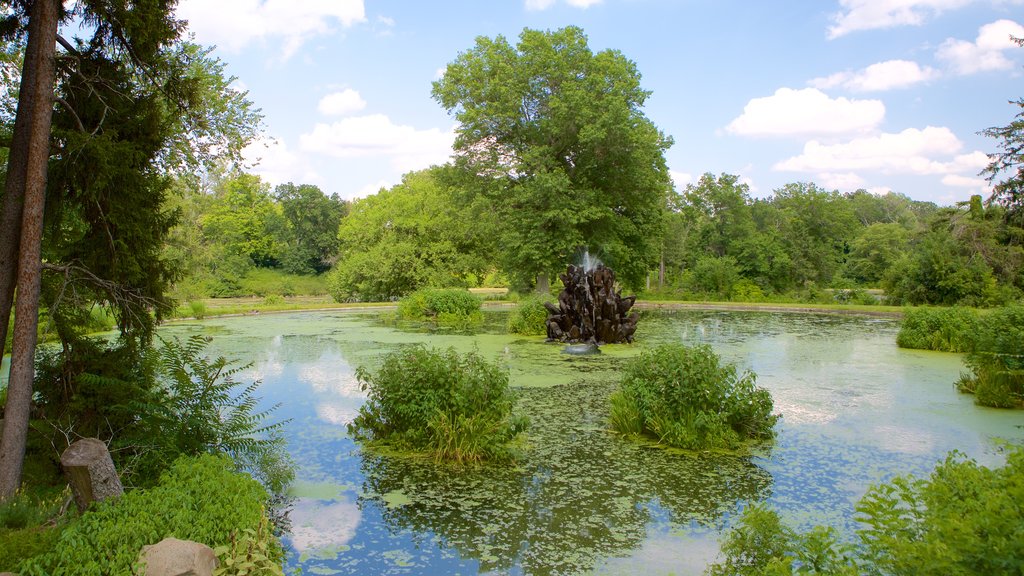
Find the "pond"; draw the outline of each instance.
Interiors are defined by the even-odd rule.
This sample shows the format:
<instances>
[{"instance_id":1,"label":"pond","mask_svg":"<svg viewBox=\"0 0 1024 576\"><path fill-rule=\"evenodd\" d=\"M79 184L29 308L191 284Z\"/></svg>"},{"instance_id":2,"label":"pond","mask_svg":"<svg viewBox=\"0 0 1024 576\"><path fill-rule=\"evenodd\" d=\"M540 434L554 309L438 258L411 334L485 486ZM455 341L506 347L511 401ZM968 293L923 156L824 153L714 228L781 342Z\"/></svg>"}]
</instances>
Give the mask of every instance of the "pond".
<instances>
[{"instance_id":1,"label":"pond","mask_svg":"<svg viewBox=\"0 0 1024 576\"><path fill-rule=\"evenodd\" d=\"M697 574L716 557L720 532L732 524L747 501L768 501L794 527L829 524L849 535L854 527L853 505L870 485L904 473L926 474L954 448L986 465L1002 463L999 439L1024 440L1024 414L977 407L951 385L963 368L960 355L898 349L894 342L899 323L891 319L815 314L703 311L644 311L634 345L606 345L598 356L568 356L541 337L526 338L503 333L507 311L487 311L485 324L475 335L398 328L381 320L380 313L332 311L217 319L164 326L161 336L203 334L215 337L211 351L254 364L243 377L262 380L263 405L281 404L274 417L290 419L284 431L297 466L291 533L286 536L289 568L301 567L304 574ZM508 367L520 409L531 421L525 455L514 465L452 468L417 459L389 457L361 450L345 431L364 399L354 374L357 366L376 368L384 352L420 341L436 347L473 350ZM686 453L623 440L607 430L607 402L622 364L649 346L668 341L710 344L726 361L757 374L759 384L770 390L781 418L777 440L747 456Z\"/></svg>"}]
</instances>

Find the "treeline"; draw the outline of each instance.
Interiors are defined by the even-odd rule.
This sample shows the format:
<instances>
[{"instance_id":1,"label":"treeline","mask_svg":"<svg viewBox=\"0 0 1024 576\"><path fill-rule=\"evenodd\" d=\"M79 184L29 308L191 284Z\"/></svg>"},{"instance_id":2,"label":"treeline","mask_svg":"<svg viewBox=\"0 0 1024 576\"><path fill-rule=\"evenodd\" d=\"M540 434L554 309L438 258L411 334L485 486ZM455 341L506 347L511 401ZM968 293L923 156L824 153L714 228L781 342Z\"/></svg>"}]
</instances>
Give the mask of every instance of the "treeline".
<instances>
[{"instance_id":1,"label":"treeline","mask_svg":"<svg viewBox=\"0 0 1024 576\"><path fill-rule=\"evenodd\" d=\"M1003 205L983 203L980 196L954 206L941 207L891 192L879 196L860 189L849 194L825 190L812 183L787 184L765 199L751 199L748 187L733 175L706 175L672 198L668 212L659 285L662 291L678 297L752 301L783 297L808 300L833 297L822 292L822 288L844 289L840 294L851 295L850 288L881 288L889 304L993 306L1016 300L1024 287L1024 230L1009 219Z\"/></svg>"},{"instance_id":2,"label":"treeline","mask_svg":"<svg viewBox=\"0 0 1024 576\"><path fill-rule=\"evenodd\" d=\"M744 301L832 301L845 298L871 304L881 301L865 289L879 289L887 304L994 306L1018 300L1024 289L1024 230L1008 219L1002 205L984 203L980 197L952 206L942 207L892 192L880 196L860 189L846 194L809 183L789 183L765 198L753 198L738 176L704 174L697 182L669 195L661 221L649 229L661 251L643 286L634 280L632 289L646 289L647 297ZM179 209L188 216L172 233L166 248L188 273L175 291L182 298L251 294L243 279L257 269L272 269L290 274L325 275L327 288L337 301L391 300L425 287L472 287L487 284L516 284L516 275L500 268L514 246L503 245L494 231L500 227L495 210L474 199L454 166L447 165L405 174L402 183L351 203L324 193L317 186L286 184L272 188L255 176L239 173L212 179L205 192L178 195ZM524 292L535 287L521 281L512 287ZM601 245L586 247L601 258ZM276 293L290 294L287 284ZM566 263L581 254L566 254Z\"/></svg>"}]
</instances>

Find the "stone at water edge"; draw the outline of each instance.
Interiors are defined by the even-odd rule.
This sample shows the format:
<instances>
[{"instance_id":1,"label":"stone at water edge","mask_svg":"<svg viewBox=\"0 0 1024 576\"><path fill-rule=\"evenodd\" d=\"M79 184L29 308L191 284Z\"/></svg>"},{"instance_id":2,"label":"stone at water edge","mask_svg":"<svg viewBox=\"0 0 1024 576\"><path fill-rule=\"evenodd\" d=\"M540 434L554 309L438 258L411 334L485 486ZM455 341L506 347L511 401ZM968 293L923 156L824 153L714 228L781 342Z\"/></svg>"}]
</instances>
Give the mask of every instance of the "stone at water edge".
<instances>
[{"instance_id":1,"label":"stone at water edge","mask_svg":"<svg viewBox=\"0 0 1024 576\"><path fill-rule=\"evenodd\" d=\"M576 355L585 355L600 354L601 352L598 346L593 343L581 343L579 344L571 344L565 347L561 352L565 354Z\"/></svg>"},{"instance_id":2,"label":"stone at water edge","mask_svg":"<svg viewBox=\"0 0 1024 576\"><path fill-rule=\"evenodd\" d=\"M212 549L205 544L168 537L154 545L143 546L138 561L145 564L144 576L212 576L214 570L217 566L217 559Z\"/></svg>"},{"instance_id":3,"label":"stone at water edge","mask_svg":"<svg viewBox=\"0 0 1024 576\"><path fill-rule=\"evenodd\" d=\"M78 511L84 511L92 501L101 501L111 497L120 496L124 491L106 445L102 440L94 438L85 438L72 443L61 455L60 462L72 490Z\"/></svg>"}]
</instances>

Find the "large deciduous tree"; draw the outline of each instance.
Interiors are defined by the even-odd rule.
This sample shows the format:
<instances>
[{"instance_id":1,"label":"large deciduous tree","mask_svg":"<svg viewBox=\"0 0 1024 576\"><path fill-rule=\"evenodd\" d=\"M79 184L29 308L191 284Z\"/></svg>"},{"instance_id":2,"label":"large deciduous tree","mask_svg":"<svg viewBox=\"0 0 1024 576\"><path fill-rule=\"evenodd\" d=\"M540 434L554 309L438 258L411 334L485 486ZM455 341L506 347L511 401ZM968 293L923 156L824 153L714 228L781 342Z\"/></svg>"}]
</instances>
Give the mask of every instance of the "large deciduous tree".
<instances>
[{"instance_id":1,"label":"large deciduous tree","mask_svg":"<svg viewBox=\"0 0 1024 576\"><path fill-rule=\"evenodd\" d=\"M444 76L433 84L433 97L459 121L456 164L476 176L475 199L486 202L499 217L500 252L506 272L521 282L531 283L564 266L582 247L598 253L628 285L639 286L648 270L657 263L666 197L671 185L663 153L672 144L641 111L650 93L642 89L636 65L615 49L593 53L582 30L574 26L554 31L523 30L515 48L503 37L477 39L474 48L462 53L447 66Z\"/></svg>"},{"instance_id":2,"label":"large deciduous tree","mask_svg":"<svg viewBox=\"0 0 1024 576\"><path fill-rule=\"evenodd\" d=\"M1006 217L1015 226L1024 228L1024 97L1010 103L1022 109L1010 124L1000 127L991 127L982 131L983 135L999 139L1001 151L993 154L989 155L990 163L982 173L987 174L990 181L995 183L991 200L1006 206ZM1024 38L1010 38L1024 48ZM994 181L1005 172L1008 176L1000 182Z\"/></svg>"}]
</instances>

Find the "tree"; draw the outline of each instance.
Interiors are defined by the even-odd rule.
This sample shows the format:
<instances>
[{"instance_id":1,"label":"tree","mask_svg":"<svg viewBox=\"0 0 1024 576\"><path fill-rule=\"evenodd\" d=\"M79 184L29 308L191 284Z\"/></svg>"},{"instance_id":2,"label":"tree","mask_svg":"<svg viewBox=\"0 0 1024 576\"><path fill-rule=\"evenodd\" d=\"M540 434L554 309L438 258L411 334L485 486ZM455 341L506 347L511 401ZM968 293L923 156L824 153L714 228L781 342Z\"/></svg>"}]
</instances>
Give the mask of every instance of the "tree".
<instances>
[{"instance_id":1,"label":"tree","mask_svg":"<svg viewBox=\"0 0 1024 576\"><path fill-rule=\"evenodd\" d=\"M460 122L455 144L457 165L475 178L474 197L487 201L499 219L500 256L508 274L528 286L536 278L543 284L548 274L563 267L582 247L595 251L629 286L640 286L647 271L657 262L666 195L672 187L663 154L671 143L640 110L651 92L642 89L636 65L614 49L593 53L581 28L569 27L552 32L524 29L515 48L503 37L478 37L474 48L462 53L447 66L444 76L433 84L433 97Z\"/></svg>"},{"instance_id":2,"label":"tree","mask_svg":"<svg viewBox=\"0 0 1024 576\"><path fill-rule=\"evenodd\" d=\"M271 195L269 186L257 176L243 173L234 173L223 178L216 187L213 204L201 220L204 236L210 241L222 248L226 257L234 259L240 258L249 265L260 267L275 267L279 261L281 247L279 241L286 225L283 214Z\"/></svg>"},{"instance_id":3,"label":"tree","mask_svg":"<svg viewBox=\"0 0 1024 576\"><path fill-rule=\"evenodd\" d=\"M5 341L9 315L15 292L14 274L17 274L17 295L11 368L4 411L3 435L0 439L0 501L11 498L19 487L25 448L32 393L33 363L37 334L41 265L41 242L52 108L55 71L55 41L62 6L58 0L37 0L30 6L20 6L28 12L29 24L22 80L5 184L5 193L0 224L4 231L0 238L0 342Z\"/></svg>"},{"instance_id":4,"label":"tree","mask_svg":"<svg viewBox=\"0 0 1024 576\"><path fill-rule=\"evenodd\" d=\"M305 184L297 185L289 183L276 186L274 194L288 223L288 228L281 258L285 270L294 273L322 273L330 269L335 260L339 246L337 232L342 219L348 213L349 205L336 195L328 197L317 186Z\"/></svg>"},{"instance_id":5,"label":"tree","mask_svg":"<svg viewBox=\"0 0 1024 576\"><path fill-rule=\"evenodd\" d=\"M886 273L906 252L909 234L900 224L876 222L863 229L852 243L846 266L847 275L861 285L877 285Z\"/></svg>"},{"instance_id":6,"label":"tree","mask_svg":"<svg viewBox=\"0 0 1024 576\"><path fill-rule=\"evenodd\" d=\"M857 223L849 204L837 191L827 191L812 183L790 183L775 191L771 204L780 211L782 238L792 261L792 279L798 287L809 281L821 284L828 284L844 262Z\"/></svg>"},{"instance_id":7,"label":"tree","mask_svg":"<svg viewBox=\"0 0 1024 576\"><path fill-rule=\"evenodd\" d=\"M81 341L82 318L93 305L104 305L114 310L129 358L137 358L149 341L154 321L171 305L163 292L176 273L161 255L161 244L176 216L165 207L171 175L192 172L216 158L238 158L259 117L240 93L231 90L220 74L222 65L188 43L176 43L183 24L173 18L173 3L166 0L116 1L80 0L67 12L62 3L37 0L2 3L6 11L0 37L18 43L27 38L15 127L12 137L2 217L3 232L20 231L20 240L0 235L0 312L14 300L4 275L15 269L9 258L12 246L21 248L17 274L31 279L17 289L15 339L0 455L0 500L14 492L19 482L32 391L32 372L40 292L67 353ZM59 22L73 17L87 39L72 42L56 34ZM26 149L41 156L41 169L25 173ZM34 111L47 123L23 124L21 117ZM43 212L42 187L46 187L46 208Z\"/></svg>"},{"instance_id":8,"label":"tree","mask_svg":"<svg viewBox=\"0 0 1024 576\"><path fill-rule=\"evenodd\" d=\"M450 168L436 167L404 175L401 184L354 202L350 213L342 222L338 232L340 247L339 257L330 279L331 292L336 300L386 300L399 297L424 287L466 286L471 276L480 278L492 264L490 256L495 242L486 221L474 218L468 208L458 203L456 190L449 181Z\"/></svg>"},{"instance_id":9,"label":"tree","mask_svg":"<svg viewBox=\"0 0 1024 576\"><path fill-rule=\"evenodd\" d=\"M1001 127L991 127L981 131L982 135L999 139L1001 151L989 155L990 162L981 174L988 174L989 182L994 182L1004 172L1008 173L1007 178L995 184L990 202L1002 204L1006 209L1006 216L1018 227L1024 228L1024 98L1009 102L1021 109L1009 125ZM1024 38L1010 37L1020 46L1024 47Z\"/></svg>"}]
</instances>

